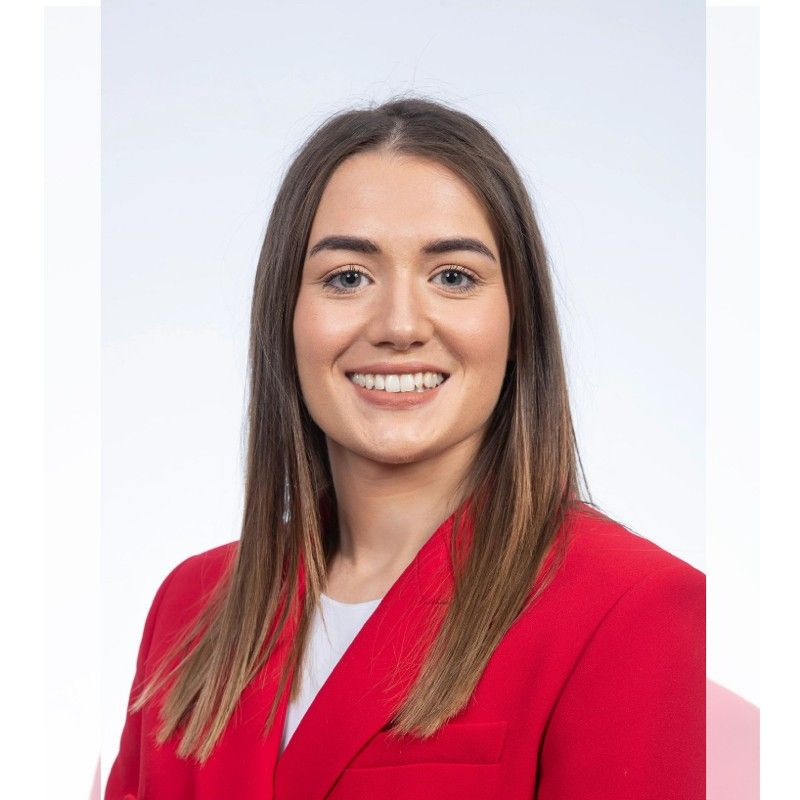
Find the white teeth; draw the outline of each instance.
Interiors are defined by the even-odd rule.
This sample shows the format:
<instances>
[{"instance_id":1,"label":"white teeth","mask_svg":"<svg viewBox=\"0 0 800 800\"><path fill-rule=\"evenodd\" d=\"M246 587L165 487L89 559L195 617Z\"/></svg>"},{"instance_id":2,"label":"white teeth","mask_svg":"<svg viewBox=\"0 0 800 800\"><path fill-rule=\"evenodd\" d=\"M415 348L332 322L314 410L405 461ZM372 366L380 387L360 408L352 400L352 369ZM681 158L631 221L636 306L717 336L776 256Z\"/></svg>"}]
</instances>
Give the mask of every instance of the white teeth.
<instances>
[{"instance_id":1,"label":"white teeth","mask_svg":"<svg viewBox=\"0 0 800 800\"><path fill-rule=\"evenodd\" d=\"M421 392L427 389L434 388L445 380L443 373L419 372L412 374L408 373L402 374L370 374L354 373L349 377L353 382L368 389L381 390L394 393L403 392Z\"/></svg>"}]
</instances>

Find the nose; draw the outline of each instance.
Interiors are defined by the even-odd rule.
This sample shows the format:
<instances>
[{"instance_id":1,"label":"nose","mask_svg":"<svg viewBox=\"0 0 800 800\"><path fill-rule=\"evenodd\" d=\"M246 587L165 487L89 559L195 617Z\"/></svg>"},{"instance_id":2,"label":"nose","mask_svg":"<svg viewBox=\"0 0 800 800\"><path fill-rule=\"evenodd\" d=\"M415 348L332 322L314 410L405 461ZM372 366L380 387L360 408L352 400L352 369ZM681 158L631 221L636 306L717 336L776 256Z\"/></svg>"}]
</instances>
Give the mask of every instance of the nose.
<instances>
[{"instance_id":1,"label":"nose","mask_svg":"<svg viewBox=\"0 0 800 800\"><path fill-rule=\"evenodd\" d=\"M418 277L410 270L398 275L381 286L372 311L369 328L369 338L374 346L390 346L397 349L405 350L429 340L433 334L434 326L424 291L420 291L418 284Z\"/></svg>"}]
</instances>

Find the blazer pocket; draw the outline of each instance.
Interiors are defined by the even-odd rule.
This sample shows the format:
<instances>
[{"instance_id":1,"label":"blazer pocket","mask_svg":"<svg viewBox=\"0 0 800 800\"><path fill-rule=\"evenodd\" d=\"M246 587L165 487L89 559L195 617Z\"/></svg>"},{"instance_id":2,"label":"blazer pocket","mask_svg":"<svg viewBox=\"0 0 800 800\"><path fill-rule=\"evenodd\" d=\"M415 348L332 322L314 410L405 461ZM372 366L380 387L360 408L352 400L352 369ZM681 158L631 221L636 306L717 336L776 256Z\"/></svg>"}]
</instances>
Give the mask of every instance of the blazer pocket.
<instances>
[{"instance_id":1,"label":"blazer pocket","mask_svg":"<svg viewBox=\"0 0 800 800\"><path fill-rule=\"evenodd\" d=\"M399 765L433 763L448 764L494 764L500 760L506 734L507 720L498 721L446 724L431 737L424 739L406 735L398 736L390 731L381 731L374 735L350 765L348 769L372 768Z\"/></svg>"}]
</instances>

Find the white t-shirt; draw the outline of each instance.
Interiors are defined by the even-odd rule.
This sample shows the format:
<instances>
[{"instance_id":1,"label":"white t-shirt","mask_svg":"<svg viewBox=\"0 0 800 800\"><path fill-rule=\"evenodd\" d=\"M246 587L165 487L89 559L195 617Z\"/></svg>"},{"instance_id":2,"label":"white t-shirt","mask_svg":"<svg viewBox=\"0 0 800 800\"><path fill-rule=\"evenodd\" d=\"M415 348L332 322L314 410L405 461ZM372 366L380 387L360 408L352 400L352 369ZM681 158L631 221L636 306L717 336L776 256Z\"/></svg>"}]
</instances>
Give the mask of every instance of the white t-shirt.
<instances>
[{"instance_id":1,"label":"white t-shirt","mask_svg":"<svg viewBox=\"0 0 800 800\"><path fill-rule=\"evenodd\" d=\"M280 748L282 752L317 693L364 624L380 603L382 598L358 603L346 603L335 600L322 593L320 603L311 622L307 653L302 666L301 686L297 699L288 705Z\"/></svg>"}]
</instances>

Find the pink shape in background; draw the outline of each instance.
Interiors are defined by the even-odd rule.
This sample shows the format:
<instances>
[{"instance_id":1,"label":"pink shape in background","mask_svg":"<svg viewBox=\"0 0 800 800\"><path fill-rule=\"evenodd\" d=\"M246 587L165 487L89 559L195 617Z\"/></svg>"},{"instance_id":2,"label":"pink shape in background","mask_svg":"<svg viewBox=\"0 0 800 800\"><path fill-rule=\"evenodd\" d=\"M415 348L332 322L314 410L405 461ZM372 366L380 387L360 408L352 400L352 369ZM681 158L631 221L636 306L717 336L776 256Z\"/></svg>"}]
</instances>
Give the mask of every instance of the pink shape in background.
<instances>
[{"instance_id":1,"label":"pink shape in background","mask_svg":"<svg viewBox=\"0 0 800 800\"><path fill-rule=\"evenodd\" d=\"M755 800L759 799L760 715L759 708L725 688L707 679L707 800Z\"/></svg>"}]
</instances>

